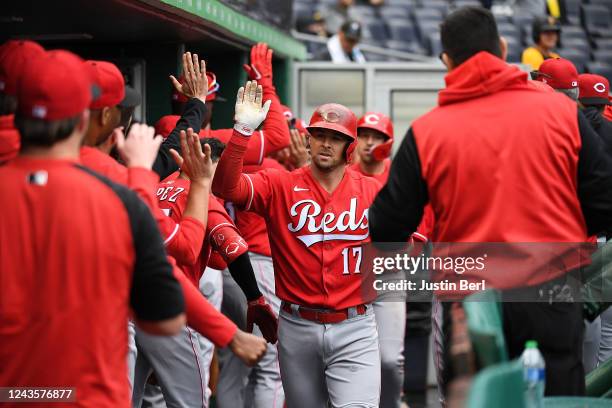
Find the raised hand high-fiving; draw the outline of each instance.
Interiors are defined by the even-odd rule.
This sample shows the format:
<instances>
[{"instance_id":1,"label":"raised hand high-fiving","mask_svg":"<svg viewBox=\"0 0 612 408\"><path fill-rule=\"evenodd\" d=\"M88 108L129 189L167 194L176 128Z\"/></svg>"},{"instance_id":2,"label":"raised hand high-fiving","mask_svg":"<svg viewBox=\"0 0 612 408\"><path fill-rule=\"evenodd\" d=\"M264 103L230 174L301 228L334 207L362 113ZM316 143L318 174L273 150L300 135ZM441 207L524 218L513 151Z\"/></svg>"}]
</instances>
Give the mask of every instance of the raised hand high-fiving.
<instances>
[{"instance_id":1,"label":"raised hand high-fiving","mask_svg":"<svg viewBox=\"0 0 612 408\"><path fill-rule=\"evenodd\" d=\"M258 128L265 119L270 107L271 99L262 104L263 94L262 87L255 81L248 81L245 86L238 89L234 118L235 124L234 129L244 135L249 136Z\"/></svg>"},{"instance_id":2,"label":"raised hand high-fiving","mask_svg":"<svg viewBox=\"0 0 612 408\"><path fill-rule=\"evenodd\" d=\"M206 65L204 60L200 61L197 54L192 54L189 52L183 53L183 76L182 81L177 80L173 75L170 75L170 80L177 91L189 98L198 98L205 104L208 90L208 79L206 73Z\"/></svg>"}]
</instances>

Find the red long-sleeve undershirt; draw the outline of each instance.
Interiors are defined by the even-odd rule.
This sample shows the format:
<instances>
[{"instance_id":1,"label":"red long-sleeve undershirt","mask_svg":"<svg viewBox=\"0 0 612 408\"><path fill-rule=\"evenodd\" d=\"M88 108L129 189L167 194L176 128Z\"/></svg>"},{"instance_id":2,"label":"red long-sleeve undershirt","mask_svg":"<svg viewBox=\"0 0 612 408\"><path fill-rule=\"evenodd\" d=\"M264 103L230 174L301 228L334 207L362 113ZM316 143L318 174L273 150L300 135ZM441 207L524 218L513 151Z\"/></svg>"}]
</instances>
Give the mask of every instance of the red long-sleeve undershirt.
<instances>
[{"instance_id":1,"label":"red long-sleeve undershirt","mask_svg":"<svg viewBox=\"0 0 612 408\"><path fill-rule=\"evenodd\" d=\"M238 132L234 131L219 162L216 172L218 176L213 178L212 190L215 195L233 203L240 208L246 207L250 199L253 192L248 177L242 174L243 166L243 158L249 142L249 137L244 136Z\"/></svg>"}]
</instances>

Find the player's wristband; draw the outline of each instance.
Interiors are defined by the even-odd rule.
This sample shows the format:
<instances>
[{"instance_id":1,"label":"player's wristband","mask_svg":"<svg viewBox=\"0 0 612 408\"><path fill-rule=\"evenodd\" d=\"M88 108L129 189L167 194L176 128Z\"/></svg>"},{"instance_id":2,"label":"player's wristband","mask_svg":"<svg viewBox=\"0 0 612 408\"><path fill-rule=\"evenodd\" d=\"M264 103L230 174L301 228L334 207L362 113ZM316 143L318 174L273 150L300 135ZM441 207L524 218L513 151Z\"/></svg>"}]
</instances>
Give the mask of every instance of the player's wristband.
<instances>
[{"instance_id":1,"label":"player's wristband","mask_svg":"<svg viewBox=\"0 0 612 408\"><path fill-rule=\"evenodd\" d=\"M234 130L235 130L239 133L247 137L249 137L254 133L255 129L248 125L243 123L238 123L237 121L234 126Z\"/></svg>"}]
</instances>

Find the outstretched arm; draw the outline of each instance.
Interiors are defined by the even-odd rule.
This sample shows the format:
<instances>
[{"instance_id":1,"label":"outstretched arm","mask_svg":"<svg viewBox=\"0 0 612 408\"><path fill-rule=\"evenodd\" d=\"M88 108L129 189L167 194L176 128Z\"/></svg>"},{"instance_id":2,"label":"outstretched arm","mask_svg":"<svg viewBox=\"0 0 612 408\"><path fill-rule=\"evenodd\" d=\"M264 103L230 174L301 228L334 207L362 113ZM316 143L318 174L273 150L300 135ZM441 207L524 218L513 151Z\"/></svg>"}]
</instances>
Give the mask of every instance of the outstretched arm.
<instances>
[{"instance_id":1,"label":"outstretched arm","mask_svg":"<svg viewBox=\"0 0 612 408\"><path fill-rule=\"evenodd\" d=\"M263 93L262 87L257 85L256 81L250 81L238 90L235 112L235 122L234 131L219 162L213 182L212 190L214 194L241 207L248 207L248 203L252 200L253 190L251 182L248 176L242 174L243 160L249 140L255 130L266 117L271 101L267 101L262 105Z\"/></svg>"},{"instance_id":2,"label":"outstretched arm","mask_svg":"<svg viewBox=\"0 0 612 408\"><path fill-rule=\"evenodd\" d=\"M290 137L289 128L281 106L281 103L276 91L273 81L273 71L272 64L273 50L269 49L266 43L259 43L251 48L251 64L243 66L250 79L258 82L263 87L263 99L271 101L270 109L262 127L262 137L259 142L261 143L260 147L262 154L262 158L274 152L290 145Z\"/></svg>"},{"instance_id":3,"label":"outstretched arm","mask_svg":"<svg viewBox=\"0 0 612 408\"><path fill-rule=\"evenodd\" d=\"M174 129L161 145L159 152L153 166L153 170L160 175L161 180L165 178L177 170L178 167L170 152L172 149L180 153L181 152L180 139L180 131L186 131L189 127L197 134L200 130L201 126L206 110L205 104L208 87L205 62L198 59L198 55L187 52L183 54L183 65L184 83L179 83L175 76L169 76L176 90L189 98L184 110Z\"/></svg>"}]
</instances>

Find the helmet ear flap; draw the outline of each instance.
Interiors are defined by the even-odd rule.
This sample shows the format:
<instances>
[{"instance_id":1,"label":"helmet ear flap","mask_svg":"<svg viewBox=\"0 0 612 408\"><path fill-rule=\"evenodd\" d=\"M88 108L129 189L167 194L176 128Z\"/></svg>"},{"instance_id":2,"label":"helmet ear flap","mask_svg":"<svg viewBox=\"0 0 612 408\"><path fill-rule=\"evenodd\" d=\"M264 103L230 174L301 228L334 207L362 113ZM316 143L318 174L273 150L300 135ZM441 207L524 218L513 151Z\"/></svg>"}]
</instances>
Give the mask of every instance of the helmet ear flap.
<instances>
[{"instance_id":1,"label":"helmet ear flap","mask_svg":"<svg viewBox=\"0 0 612 408\"><path fill-rule=\"evenodd\" d=\"M352 162L353 155L357 144L355 139L354 139L349 142L345 148L345 159L347 164L351 164Z\"/></svg>"}]
</instances>

